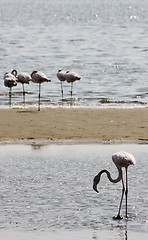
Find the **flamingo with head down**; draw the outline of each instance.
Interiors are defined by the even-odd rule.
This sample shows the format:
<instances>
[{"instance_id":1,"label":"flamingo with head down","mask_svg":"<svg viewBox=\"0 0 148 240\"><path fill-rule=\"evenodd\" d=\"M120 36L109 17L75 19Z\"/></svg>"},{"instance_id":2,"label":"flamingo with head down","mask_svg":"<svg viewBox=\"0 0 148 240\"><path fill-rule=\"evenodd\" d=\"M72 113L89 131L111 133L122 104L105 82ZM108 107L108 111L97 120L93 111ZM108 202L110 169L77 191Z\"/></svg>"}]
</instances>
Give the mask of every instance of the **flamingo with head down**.
<instances>
[{"instance_id":1,"label":"flamingo with head down","mask_svg":"<svg viewBox=\"0 0 148 240\"><path fill-rule=\"evenodd\" d=\"M106 169L102 170L94 177L93 184L93 189L98 193L97 186L100 181L101 175L104 173L106 173L109 180L110 181L114 183L116 183L122 180L122 186L123 186L121 198L118 212L117 217L114 217L114 219L122 219L121 215L120 217L120 212L122 204L122 202L124 194L125 192L126 202L126 218L128 217L127 214L127 203L128 187L127 170L130 164L131 165L135 165L136 162L134 156L131 154L126 152L120 151L122 152L118 152L112 155L112 159L117 168L118 172L118 176L116 179L112 179L111 175L110 174ZM123 173L122 168L125 168L126 174L126 190L125 188L123 178Z\"/></svg>"}]
</instances>

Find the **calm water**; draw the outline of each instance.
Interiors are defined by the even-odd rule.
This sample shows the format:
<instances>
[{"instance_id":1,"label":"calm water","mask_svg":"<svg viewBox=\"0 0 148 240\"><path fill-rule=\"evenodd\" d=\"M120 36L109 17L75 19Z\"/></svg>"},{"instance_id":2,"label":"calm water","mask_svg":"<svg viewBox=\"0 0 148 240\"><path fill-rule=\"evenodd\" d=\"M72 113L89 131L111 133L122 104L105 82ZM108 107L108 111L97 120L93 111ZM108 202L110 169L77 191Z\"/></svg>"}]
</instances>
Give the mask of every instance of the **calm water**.
<instances>
[{"instance_id":1,"label":"calm water","mask_svg":"<svg viewBox=\"0 0 148 240\"><path fill-rule=\"evenodd\" d=\"M144 106L148 104L148 86L147 82L148 70L147 66L148 50L148 1L130 0L53 0L0 0L0 87L0 107L8 107L8 89L3 86L3 75L5 72L15 68L18 72L25 71L30 73L34 70L39 70L44 72L52 81L51 83L44 83L42 86L42 104L45 106L61 105L61 99L60 84L56 76L57 70L60 68L77 72L82 77L81 81L74 83L74 104L80 106L104 106L123 106L127 107L140 106ZM38 86L32 82L26 89L26 106L35 105L37 101ZM22 105L22 98L21 94L22 88L20 84L13 89L14 95L12 101L14 105ZM64 104L68 106L70 98L70 84L64 83Z\"/></svg>"},{"instance_id":2,"label":"calm water","mask_svg":"<svg viewBox=\"0 0 148 240\"><path fill-rule=\"evenodd\" d=\"M147 183L148 173L148 156L147 145L134 145L136 144L126 145L122 144L116 145L58 145L54 144L42 146L38 145L7 145L1 144L0 147L0 211L0 234L8 239L9 233L13 233L14 239L55 239L72 239L102 239L98 236L106 236L104 239L139 239L146 239L145 237L148 232L148 215L147 211L148 201ZM131 152L135 157L137 162L135 166L130 166L128 171L129 175L129 185L128 210L129 220L116 221L111 218L117 213L122 188L121 183L113 184L108 181L105 175L102 177L99 189L99 195L92 190L92 178L102 169L107 168L115 179L117 173L116 169L111 159L111 156L114 152L122 150ZM123 201L122 215L124 216L125 212L125 202ZM44 238L40 238L37 232L44 234ZM24 238L19 238L20 233L26 234ZM36 234L36 238L29 237L31 233ZM47 234L54 234L51 238ZM133 238L128 238L128 236L136 236ZM56 235L60 233L65 233L62 235ZM77 233L80 237L76 236Z\"/></svg>"}]
</instances>

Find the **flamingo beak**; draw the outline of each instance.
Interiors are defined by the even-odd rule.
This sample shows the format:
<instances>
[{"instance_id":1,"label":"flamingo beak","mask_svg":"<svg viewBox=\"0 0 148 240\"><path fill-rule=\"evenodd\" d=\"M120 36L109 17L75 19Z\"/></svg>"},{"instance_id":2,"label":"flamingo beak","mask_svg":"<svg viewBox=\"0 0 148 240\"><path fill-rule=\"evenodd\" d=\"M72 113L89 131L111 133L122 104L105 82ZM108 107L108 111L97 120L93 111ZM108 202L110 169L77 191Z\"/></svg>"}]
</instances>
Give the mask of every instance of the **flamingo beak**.
<instances>
[{"instance_id":1,"label":"flamingo beak","mask_svg":"<svg viewBox=\"0 0 148 240\"><path fill-rule=\"evenodd\" d=\"M97 185L94 181L93 185L93 189L98 193L100 192L97 190Z\"/></svg>"}]
</instances>

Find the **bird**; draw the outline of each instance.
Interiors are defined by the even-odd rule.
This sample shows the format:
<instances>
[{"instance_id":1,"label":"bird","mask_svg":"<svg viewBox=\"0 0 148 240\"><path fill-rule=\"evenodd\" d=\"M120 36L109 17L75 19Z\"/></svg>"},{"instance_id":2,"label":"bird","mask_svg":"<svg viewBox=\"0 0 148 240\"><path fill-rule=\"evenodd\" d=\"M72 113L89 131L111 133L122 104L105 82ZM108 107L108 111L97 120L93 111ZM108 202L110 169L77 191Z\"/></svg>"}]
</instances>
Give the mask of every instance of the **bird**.
<instances>
[{"instance_id":1,"label":"bird","mask_svg":"<svg viewBox=\"0 0 148 240\"><path fill-rule=\"evenodd\" d=\"M4 75L4 85L9 88L9 104L11 107L11 95L12 87L17 86L17 78L11 73L6 72Z\"/></svg>"},{"instance_id":2,"label":"bird","mask_svg":"<svg viewBox=\"0 0 148 240\"><path fill-rule=\"evenodd\" d=\"M31 75L31 80L35 83L39 84L39 91L38 100L39 98L38 103L38 111L40 111L40 97L41 87L41 83L46 82L50 82L52 81L48 79L45 74L39 71L36 70L32 72Z\"/></svg>"},{"instance_id":3,"label":"bird","mask_svg":"<svg viewBox=\"0 0 148 240\"><path fill-rule=\"evenodd\" d=\"M72 97L73 83L74 82L77 80L80 80L81 78L77 73L69 71L66 71L66 74L64 75L65 79L68 83L71 83L71 89L70 94L71 92L71 99Z\"/></svg>"},{"instance_id":4,"label":"bird","mask_svg":"<svg viewBox=\"0 0 148 240\"><path fill-rule=\"evenodd\" d=\"M66 80L65 77L66 72L61 69L59 69L57 73L57 77L60 81L61 85L61 89L62 99L63 102L63 82Z\"/></svg>"},{"instance_id":5,"label":"bird","mask_svg":"<svg viewBox=\"0 0 148 240\"><path fill-rule=\"evenodd\" d=\"M93 181L93 188L98 194L99 192L97 189L97 185L100 181L101 175L104 173L106 173L108 178L110 182L116 183L122 180L122 193L119 208L118 213L116 217L113 218L116 219L120 219L124 218L120 216L120 212L122 204L122 202L124 194L125 192L126 202L126 212L125 217L128 218L127 213L127 203L128 187L127 170L129 165L135 165L136 163L134 156L130 153L122 151L118 152L117 152L112 155L112 159L114 163L117 168L118 172L118 176L116 179L112 179L110 172L105 169L100 171L94 178ZM123 173L122 168L125 168L126 176L126 187L125 189L123 178Z\"/></svg>"},{"instance_id":6,"label":"bird","mask_svg":"<svg viewBox=\"0 0 148 240\"><path fill-rule=\"evenodd\" d=\"M28 73L24 72L19 73L17 77L17 70L13 69L11 73L17 78L17 82L18 82L22 83L23 93L23 101L25 104L25 93L24 84L29 84L30 80L31 82L31 77Z\"/></svg>"}]
</instances>

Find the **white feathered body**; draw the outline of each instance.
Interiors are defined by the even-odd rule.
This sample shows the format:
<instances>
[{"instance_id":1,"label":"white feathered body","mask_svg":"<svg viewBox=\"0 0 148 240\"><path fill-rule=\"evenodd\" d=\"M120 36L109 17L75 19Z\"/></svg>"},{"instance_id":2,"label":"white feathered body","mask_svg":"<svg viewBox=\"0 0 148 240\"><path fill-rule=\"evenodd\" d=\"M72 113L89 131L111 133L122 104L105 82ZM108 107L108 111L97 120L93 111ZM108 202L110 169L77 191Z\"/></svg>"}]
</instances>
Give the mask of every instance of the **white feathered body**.
<instances>
[{"instance_id":1,"label":"white feathered body","mask_svg":"<svg viewBox=\"0 0 148 240\"><path fill-rule=\"evenodd\" d=\"M66 72L62 70L58 70L57 77L60 81L65 81L66 80L65 77Z\"/></svg>"},{"instance_id":2,"label":"white feathered body","mask_svg":"<svg viewBox=\"0 0 148 240\"><path fill-rule=\"evenodd\" d=\"M13 74L9 73L5 73L4 76L4 84L5 86L10 88L17 85L17 79Z\"/></svg>"},{"instance_id":3,"label":"white feathered body","mask_svg":"<svg viewBox=\"0 0 148 240\"><path fill-rule=\"evenodd\" d=\"M77 81L75 80L80 80L81 78L77 73L73 72L67 71L65 75L64 75L67 82L70 83Z\"/></svg>"},{"instance_id":4,"label":"white feathered body","mask_svg":"<svg viewBox=\"0 0 148 240\"><path fill-rule=\"evenodd\" d=\"M121 151L116 153L115 152L112 156L112 159L116 166L119 167L124 167L126 168L130 165L135 165L136 163L135 159L133 155L127 152Z\"/></svg>"},{"instance_id":5,"label":"white feathered body","mask_svg":"<svg viewBox=\"0 0 148 240\"><path fill-rule=\"evenodd\" d=\"M19 73L19 75L17 77L17 81L23 84L25 83L26 84L30 84L28 83L32 80L30 75L29 74L25 72L23 72Z\"/></svg>"},{"instance_id":6,"label":"white feathered body","mask_svg":"<svg viewBox=\"0 0 148 240\"><path fill-rule=\"evenodd\" d=\"M43 72L37 71L33 71L31 74L32 81L35 83L42 84L40 83L47 82L51 82L51 80L49 80Z\"/></svg>"}]
</instances>

